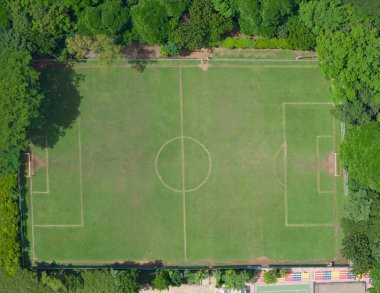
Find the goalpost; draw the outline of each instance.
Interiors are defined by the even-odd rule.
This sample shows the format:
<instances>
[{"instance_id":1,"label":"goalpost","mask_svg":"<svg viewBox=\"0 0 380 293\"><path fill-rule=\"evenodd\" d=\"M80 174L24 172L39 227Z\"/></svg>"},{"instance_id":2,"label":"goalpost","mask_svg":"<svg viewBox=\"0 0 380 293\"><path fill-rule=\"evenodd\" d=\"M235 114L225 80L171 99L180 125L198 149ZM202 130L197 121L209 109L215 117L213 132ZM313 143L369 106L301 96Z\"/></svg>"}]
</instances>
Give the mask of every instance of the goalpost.
<instances>
[{"instance_id":1,"label":"goalpost","mask_svg":"<svg viewBox=\"0 0 380 293\"><path fill-rule=\"evenodd\" d=\"M25 154L24 152L25 160L25 165L26 163L25 170L25 175L28 179L29 178L35 175L34 161L33 157L34 155L30 152L26 152Z\"/></svg>"}]
</instances>

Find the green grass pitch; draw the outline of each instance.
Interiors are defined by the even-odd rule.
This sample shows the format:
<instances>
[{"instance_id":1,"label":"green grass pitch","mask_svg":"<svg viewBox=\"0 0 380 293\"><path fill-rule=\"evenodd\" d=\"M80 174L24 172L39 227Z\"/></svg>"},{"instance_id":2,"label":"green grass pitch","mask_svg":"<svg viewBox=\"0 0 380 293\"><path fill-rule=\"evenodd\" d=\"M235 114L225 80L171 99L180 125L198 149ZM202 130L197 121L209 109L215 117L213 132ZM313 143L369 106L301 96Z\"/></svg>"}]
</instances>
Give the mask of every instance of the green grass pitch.
<instances>
[{"instance_id":1,"label":"green grass pitch","mask_svg":"<svg viewBox=\"0 0 380 293\"><path fill-rule=\"evenodd\" d=\"M40 141L47 141L48 148L32 146L35 174L28 181L28 206L27 229L30 259L34 262L51 261L67 264L97 264L127 261L141 262L159 260L175 265L216 264L318 263L342 260L339 254L341 234L339 222L343 197L343 178L336 173L336 154L340 140L340 125L331 115L332 104L328 97L329 85L315 62L233 62L211 61L207 71L201 70L197 63L173 62L151 64L139 70L127 64L119 64L111 68L95 65L76 65L73 69L81 78L77 86L81 96L80 113L72 127L53 145L49 145L49 137L41 137ZM61 69L47 69L43 73L46 88L54 82L67 80L66 71ZM58 99L69 98L71 93L63 87Z\"/></svg>"}]
</instances>

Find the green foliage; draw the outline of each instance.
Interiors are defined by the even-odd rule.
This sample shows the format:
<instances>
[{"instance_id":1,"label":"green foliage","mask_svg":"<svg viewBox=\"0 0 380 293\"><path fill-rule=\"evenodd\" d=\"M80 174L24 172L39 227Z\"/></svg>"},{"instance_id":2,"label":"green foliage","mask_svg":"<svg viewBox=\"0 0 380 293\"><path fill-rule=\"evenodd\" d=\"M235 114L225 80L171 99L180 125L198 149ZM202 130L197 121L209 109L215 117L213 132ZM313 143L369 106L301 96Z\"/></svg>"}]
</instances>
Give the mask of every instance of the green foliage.
<instances>
[{"instance_id":1,"label":"green foliage","mask_svg":"<svg viewBox=\"0 0 380 293\"><path fill-rule=\"evenodd\" d=\"M84 270L80 272L83 279L83 291L86 292L118 292L117 289L113 276L111 275L109 270Z\"/></svg>"},{"instance_id":2,"label":"green foliage","mask_svg":"<svg viewBox=\"0 0 380 293\"><path fill-rule=\"evenodd\" d=\"M213 46L219 42L225 32L230 31L233 27L232 19L223 17L222 15L215 11L211 0L194 0L191 5L189 11L189 21L182 23L175 29L173 31L170 36L170 41L176 43L181 48L196 49L196 48Z\"/></svg>"},{"instance_id":3,"label":"green foliage","mask_svg":"<svg viewBox=\"0 0 380 293\"><path fill-rule=\"evenodd\" d=\"M238 271L238 270L229 269L222 272L221 280L223 285L229 290L240 290L244 288L246 283L250 281L252 279L253 275L245 270Z\"/></svg>"},{"instance_id":4,"label":"green foliage","mask_svg":"<svg viewBox=\"0 0 380 293\"><path fill-rule=\"evenodd\" d=\"M289 43L287 39L252 39L245 37L241 38L233 37L228 37L221 42L220 41L220 46L224 48L240 48L244 49L246 48L267 49L292 49L292 47Z\"/></svg>"},{"instance_id":5,"label":"green foliage","mask_svg":"<svg viewBox=\"0 0 380 293\"><path fill-rule=\"evenodd\" d=\"M167 55L172 56L176 56L180 55L180 51L177 45L173 42L169 41L163 46L163 50L166 54Z\"/></svg>"},{"instance_id":6,"label":"green foliage","mask_svg":"<svg viewBox=\"0 0 380 293\"><path fill-rule=\"evenodd\" d=\"M62 42L64 35L73 29L73 24L70 17L69 12L65 6L59 4L52 0L41 1L21 0L16 0L14 1L10 1L8 7L13 29L20 42L25 43L28 49L31 54L44 55L53 54L59 51L58 45Z\"/></svg>"},{"instance_id":7,"label":"green foliage","mask_svg":"<svg viewBox=\"0 0 380 293\"><path fill-rule=\"evenodd\" d=\"M135 269L130 269L132 270L111 270L110 272L114 280L117 290L117 292L124 293L138 293L139 291L139 281L138 283L139 275L139 271Z\"/></svg>"},{"instance_id":8,"label":"green foliage","mask_svg":"<svg viewBox=\"0 0 380 293\"><path fill-rule=\"evenodd\" d=\"M367 273L374 263L374 259L371 255L371 251L370 244L366 235L360 234L354 234L352 235L346 235L342 242L342 255L346 258L352 261L353 263L352 271L356 274L363 274Z\"/></svg>"},{"instance_id":9,"label":"green foliage","mask_svg":"<svg viewBox=\"0 0 380 293\"><path fill-rule=\"evenodd\" d=\"M181 271L177 270L169 270L168 272L170 280L171 285L177 287L178 287L182 284L184 280L183 273Z\"/></svg>"},{"instance_id":10,"label":"green foliage","mask_svg":"<svg viewBox=\"0 0 380 293\"><path fill-rule=\"evenodd\" d=\"M161 0L161 3L165 6L166 10L168 16L171 17L179 18L182 14L187 8L189 4L190 1L188 0Z\"/></svg>"},{"instance_id":11,"label":"green foliage","mask_svg":"<svg viewBox=\"0 0 380 293\"><path fill-rule=\"evenodd\" d=\"M348 5L343 5L341 0L315 0L311 1L305 1L300 4L299 13L300 20L316 35L322 35L328 32L332 32L337 31L343 28L349 22L351 11L350 13Z\"/></svg>"},{"instance_id":12,"label":"green foliage","mask_svg":"<svg viewBox=\"0 0 380 293\"><path fill-rule=\"evenodd\" d=\"M163 44L167 39L168 21L168 17L166 8L160 0L140 0L139 3L131 8L131 14L132 18L133 28L137 33L140 37L143 42L150 44Z\"/></svg>"},{"instance_id":13,"label":"green foliage","mask_svg":"<svg viewBox=\"0 0 380 293\"><path fill-rule=\"evenodd\" d=\"M370 277L373 283L372 284L373 286L370 290L369 288L369 292L374 293L380 293L380 265L378 262L375 267L371 269L370 273Z\"/></svg>"},{"instance_id":14,"label":"green foliage","mask_svg":"<svg viewBox=\"0 0 380 293\"><path fill-rule=\"evenodd\" d=\"M164 270L156 270L155 273L155 277L152 282L152 285L157 289L160 291L169 289L170 283L170 279L168 271Z\"/></svg>"},{"instance_id":15,"label":"green foliage","mask_svg":"<svg viewBox=\"0 0 380 293\"><path fill-rule=\"evenodd\" d=\"M17 270L14 275L10 277L8 274L1 270L0 271L0 292L7 292L11 293L16 292L28 292L32 293L36 292L41 293L48 293L53 292L49 288L45 287L41 282L39 282L34 273L28 270Z\"/></svg>"},{"instance_id":16,"label":"green foliage","mask_svg":"<svg viewBox=\"0 0 380 293\"><path fill-rule=\"evenodd\" d=\"M9 20L8 13L7 4L5 2L1 1L0 2L0 31L7 28L9 24Z\"/></svg>"},{"instance_id":17,"label":"green foliage","mask_svg":"<svg viewBox=\"0 0 380 293\"><path fill-rule=\"evenodd\" d=\"M268 38L272 38L276 36L280 26L284 24L289 16L293 15L296 10L297 4L298 1L290 0L277 1L245 0L236 0L236 7L239 14L238 20L240 27L242 33L250 35L260 35Z\"/></svg>"},{"instance_id":18,"label":"green foliage","mask_svg":"<svg viewBox=\"0 0 380 293\"><path fill-rule=\"evenodd\" d=\"M42 97L39 93L38 75L30 66L31 57L26 51L17 51L5 50L0 53L0 81L0 173L12 173L17 171L20 152L27 147L26 130L30 123L31 119L37 116L38 112L38 108Z\"/></svg>"},{"instance_id":19,"label":"green foliage","mask_svg":"<svg viewBox=\"0 0 380 293\"><path fill-rule=\"evenodd\" d=\"M290 46L295 49L304 50L311 50L315 48L316 44L316 38L309 28L304 25L304 23L299 20L298 17L292 17L291 19L290 17L288 24L289 42Z\"/></svg>"},{"instance_id":20,"label":"green foliage","mask_svg":"<svg viewBox=\"0 0 380 293\"><path fill-rule=\"evenodd\" d=\"M356 192L350 192L350 193L346 200L345 207L345 217L355 222L366 221L370 220L369 219L369 215L370 215L372 199L368 198L367 191L365 190L360 190Z\"/></svg>"},{"instance_id":21,"label":"green foliage","mask_svg":"<svg viewBox=\"0 0 380 293\"><path fill-rule=\"evenodd\" d=\"M78 24L80 32L87 35L92 36L103 34L113 37L119 36L126 31L129 23L129 12L128 8L123 6L123 2L120 0L111 0L107 1L96 7L86 7L80 15L78 20Z\"/></svg>"},{"instance_id":22,"label":"green foliage","mask_svg":"<svg viewBox=\"0 0 380 293\"><path fill-rule=\"evenodd\" d=\"M56 277L53 275L52 277L47 275L48 274L44 271L43 270L41 277L41 283L52 290L54 292L66 292L66 288L60 279Z\"/></svg>"},{"instance_id":23,"label":"green foliage","mask_svg":"<svg viewBox=\"0 0 380 293\"><path fill-rule=\"evenodd\" d=\"M116 44L112 38L106 35L98 35L94 38L84 35L77 34L67 39L67 47L68 53L72 55L78 59L86 58L90 53L94 53L97 60L103 63L107 64L111 64L117 59L121 58L121 46Z\"/></svg>"},{"instance_id":24,"label":"green foliage","mask_svg":"<svg viewBox=\"0 0 380 293\"><path fill-rule=\"evenodd\" d=\"M380 156L378 155L380 152L380 126L376 121L368 124L348 129L343 143L340 148L340 156L341 158L349 169L350 175L363 185L376 190L380 190Z\"/></svg>"},{"instance_id":25,"label":"green foliage","mask_svg":"<svg viewBox=\"0 0 380 293\"><path fill-rule=\"evenodd\" d=\"M18 199L17 198L17 193L16 189L17 185L17 174L0 174L0 200L4 198Z\"/></svg>"},{"instance_id":26,"label":"green foliage","mask_svg":"<svg viewBox=\"0 0 380 293\"><path fill-rule=\"evenodd\" d=\"M285 277L285 275L286 271L283 269L271 269L273 270L266 271L263 276L263 279L266 284L272 284L277 283L277 279L281 277Z\"/></svg>"},{"instance_id":27,"label":"green foliage","mask_svg":"<svg viewBox=\"0 0 380 293\"><path fill-rule=\"evenodd\" d=\"M212 0L215 10L219 12L222 15L227 18L229 17L233 17L236 13L235 7L233 3L233 0Z\"/></svg>"},{"instance_id":28,"label":"green foliage","mask_svg":"<svg viewBox=\"0 0 380 293\"><path fill-rule=\"evenodd\" d=\"M209 276L209 274L207 270L198 270L194 271L186 270L184 272L184 277L187 281L189 283L193 284L197 284L201 283L201 281L208 278Z\"/></svg>"},{"instance_id":29,"label":"green foliage","mask_svg":"<svg viewBox=\"0 0 380 293\"><path fill-rule=\"evenodd\" d=\"M371 29L364 24L351 25L351 31L339 31L332 33L327 33L317 38L317 47L322 69L328 78L333 80L334 91L333 92L333 99L340 101L348 100L353 101L364 96L368 96L368 99L372 100L371 104L378 109L380 104L380 85L378 81L380 78L380 40L378 37L377 29Z\"/></svg>"}]
</instances>

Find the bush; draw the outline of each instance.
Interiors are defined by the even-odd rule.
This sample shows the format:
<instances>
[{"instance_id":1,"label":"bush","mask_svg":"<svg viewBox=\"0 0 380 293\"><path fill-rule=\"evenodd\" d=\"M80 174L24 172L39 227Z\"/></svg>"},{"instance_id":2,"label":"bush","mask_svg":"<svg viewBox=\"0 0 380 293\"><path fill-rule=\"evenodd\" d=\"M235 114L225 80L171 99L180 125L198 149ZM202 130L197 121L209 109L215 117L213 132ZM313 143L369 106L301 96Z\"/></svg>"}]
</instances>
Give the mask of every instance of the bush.
<instances>
[{"instance_id":1,"label":"bush","mask_svg":"<svg viewBox=\"0 0 380 293\"><path fill-rule=\"evenodd\" d=\"M168 289L170 284L170 278L167 270L156 270L155 273L155 277L152 282L152 285L157 289L160 291Z\"/></svg>"},{"instance_id":2,"label":"bush","mask_svg":"<svg viewBox=\"0 0 380 293\"><path fill-rule=\"evenodd\" d=\"M185 270L184 273L184 277L187 281L189 283L195 284L199 284L202 280L207 279L209 275L207 270L199 270L195 271Z\"/></svg>"},{"instance_id":3,"label":"bush","mask_svg":"<svg viewBox=\"0 0 380 293\"><path fill-rule=\"evenodd\" d=\"M254 276L245 270L239 271L230 269L225 271L224 271L222 275L222 281L225 287L230 290L240 290L244 288L245 287L245 283L249 282L252 278Z\"/></svg>"},{"instance_id":4,"label":"bush","mask_svg":"<svg viewBox=\"0 0 380 293\"><path fill-rule=\"evenodd\" d=\"M285 269L273 269L264 273L263 278L265 283L268 284L272 284L277 283L277 279L281 277L281 278L285 277L285 273L286 273Z\"/></svg>"},{"instance_id":5,"label":"bush","mask_svg":"<svg viewBox=\"0 0 380 293\"><path fill-rule=\"evenodd\" d=\"M248 37L240 38L232 37L228 37L222 41L219 45L224 48L230 48L228 49L239 48L244 49L248 48L263 49L293 49L293 48L289 43L287 39L275 39L277 38L269 39L256 39L258 40L247 38Z\"/></svg>"},{"instance_id":6,"label":"bush","mask_svg":"<svg viewBox=\"0 0 380 293\"><path fill-rule=\"evenodd\" d=\"M180 50L177 45L173 42L170 41L165 44L165 45L160 47L160 53L165 56L176 56L180 55Z\"/></svg>"}]
</instances>

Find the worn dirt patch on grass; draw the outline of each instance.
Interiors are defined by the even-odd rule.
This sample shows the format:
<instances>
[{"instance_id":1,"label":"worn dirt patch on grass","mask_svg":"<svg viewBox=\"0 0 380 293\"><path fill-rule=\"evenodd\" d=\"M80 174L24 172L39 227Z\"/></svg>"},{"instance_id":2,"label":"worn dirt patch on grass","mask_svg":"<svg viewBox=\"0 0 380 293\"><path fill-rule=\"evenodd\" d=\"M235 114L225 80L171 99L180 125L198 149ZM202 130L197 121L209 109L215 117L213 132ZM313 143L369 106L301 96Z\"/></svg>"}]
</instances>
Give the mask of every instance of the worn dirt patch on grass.
<instances>
[{"instance_id":1,"label":"worn dirt patch on grass","mask_svg":"<svg viewBox=\"0 0 380 293\"><path fill-rule=\"evenodd\" d=\"M324 160L323 164L323 168L330 176L334 176L335 174L335 155L332 151L331 153L329 153L328 157Z\"/></svg>"}]
</instances>

